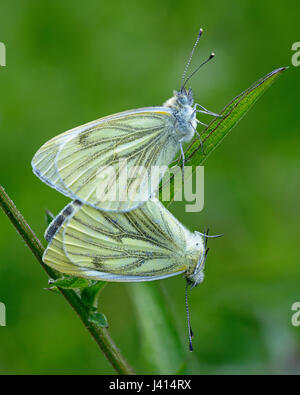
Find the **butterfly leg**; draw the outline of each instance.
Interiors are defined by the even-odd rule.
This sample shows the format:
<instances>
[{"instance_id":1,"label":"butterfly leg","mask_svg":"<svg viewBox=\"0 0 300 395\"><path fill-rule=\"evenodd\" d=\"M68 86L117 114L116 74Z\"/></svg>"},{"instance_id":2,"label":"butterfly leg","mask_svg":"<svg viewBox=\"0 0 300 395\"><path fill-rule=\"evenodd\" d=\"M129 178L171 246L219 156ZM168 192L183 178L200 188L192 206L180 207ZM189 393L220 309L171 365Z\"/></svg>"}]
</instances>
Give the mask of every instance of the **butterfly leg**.
<instances>
[{"instance_id":1,"label":"butterfly leg","mask_svg":"<svg viewBox=\"0 0 300 395\"><path fill-rule=\"evenodd\" d=\"M210 111L208 110L204 107L197 103L196 103L194 107L194 110L197 112L206 114L217 117L222 117L224 116ZM198 110L197 107L200 107L201 109L202 110Z\"/></svg>"},{"instance_id":2,"label":"butterfly leg","mask_svg":"<svg viewBox=\"0 0 300 395\"><path fill-rule=\"evenodd\" d=\"M205 154L202 140L199 133L198 132L196 128L194 128L194 127L190 122L190 124L194 130L194 131L198 137L199 139L202 151L202 153L205 157ZM196 119L197 123L199 123L203 125L208 126L202 123Z\"/></svg>"},{"instance_id":3,"label":"butterfly leg","mask_svg":"<svg viewBox=\"0 0 300 395\"><path fill-rule=\"evenodd\" d=\"M175 167L179 165L182 157L181 152L180 154L177 160L176 159L176 164L173 166Z\"/></svg>"},{"instance_id":4,"label":"butterfly leg","mask_svg":"<svg viewBox=\"0 0 300 395\"><path fill-rule=\"evenodd\" d=\"M208 126L208 125L202 122L197 119L196 120L197 123L202 125L206 127Z\"/></svg>"},{"instance_id":5,"label":"butterfly leg","mask_svg":"<svg viewBox=\"0 0 300 395\"><path fill-rule=\"evenodd\" d=\"M182 144L183 140L184 139L180 139L179 141L181 153L182 163L182 179L184 183L184 172L185 160L185 156Z\"/></svg>"},{"instance_id":6,"label":"butterfly leg","mask_svg":"<svg viewBox=\"0 0 300 395\"><path fill-rule=\"evenodd\" d=\"M208 110L204 107L197 103L196 103L194 107L194 113L201 113L217 117L223 117L223 115L217 114ZM199 134L195 128L194 129L196 134L197 134L200 141L201 146L202 150L202 154L205 155L205 154L202 141ZM196 120L197 123L202 125L206 127L208 127L209 126L203 123L197 119ZM201 110L197 109L198 106L199 108L200 106Z\"/></svg>"}]
</instances>

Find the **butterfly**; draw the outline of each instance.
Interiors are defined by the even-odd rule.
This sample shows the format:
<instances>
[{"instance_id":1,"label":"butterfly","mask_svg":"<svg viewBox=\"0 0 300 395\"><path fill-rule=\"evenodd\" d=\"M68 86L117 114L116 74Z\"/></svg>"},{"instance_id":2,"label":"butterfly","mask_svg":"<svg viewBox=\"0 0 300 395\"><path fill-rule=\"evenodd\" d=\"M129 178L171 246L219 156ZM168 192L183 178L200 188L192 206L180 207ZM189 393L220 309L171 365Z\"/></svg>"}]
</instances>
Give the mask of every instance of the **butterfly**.
<instances>
[{"instance_id":1,"label":"butterfly","mask_svg":"<svg viewBox=\"0 0 300 395\"><path fill-rule=\"evenodd\" d=\"M83 204L79 201L71 201L50 224L45 233L45 238L49 243L43 255L43 262L56 270L65 274L95 280L125 282L138 282L158 280L178 275L183 274L187 282L186 293L186 305L188 318L190 339L190 349L192 349L191 341L192 333L190 327L189 315L187 301L187 290L196 286L204 280L204 269L207 252L206 239L207 235L196 231L192 233L171 214L157 198L153 197L140 208L126 213L108 213Z\"/></svg>"},{"instance_id":2,"label":"butterfly","mask_svg":"<svg viewBox=\"0 0 300 395\"><path fill-rule=\"evenodd\" d=\"M121 212L127 212L139 207L152 196L158 188L165 171L172 162L177 152L181 151L182 164L184 168L184 154L183 145L192 140L195 134L200 138L197 128L198 124L204 124L196 118L197 112L214 116L219 116L198 104L194 104L193 94L192 90L186 88L187 83L198 70L214 56L213 54L185 79L194 52L202 32L201 28L184 71L180 91L174 91L174 96L165 102L163 106L134 109L105 117L67 131L53 138L47 142L37 151L32 160L33 172L44 182L70 198L104 211Z\"/></svg>"}]
</instances>

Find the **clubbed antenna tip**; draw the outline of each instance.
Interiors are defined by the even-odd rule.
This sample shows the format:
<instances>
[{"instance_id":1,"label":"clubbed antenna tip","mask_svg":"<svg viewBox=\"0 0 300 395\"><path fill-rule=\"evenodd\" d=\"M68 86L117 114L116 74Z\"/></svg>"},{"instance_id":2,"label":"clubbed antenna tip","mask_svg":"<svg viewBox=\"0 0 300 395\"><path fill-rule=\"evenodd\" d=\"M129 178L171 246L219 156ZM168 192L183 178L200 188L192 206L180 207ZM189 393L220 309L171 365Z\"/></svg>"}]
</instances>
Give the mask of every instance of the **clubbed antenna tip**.
<instances>
[{"instance_id":1,"label":"clubbed antenna tip","mask_svg":"<svg viewBox=\"0 0 300 395\"><path fill-rule=\"evenodd\" d=\"M185 77L190 65L194 52L198 44L200 38L203 32L203 30L204 29L200 28L196 41L193 47L190 55L185 67L182 77L181 84L181 86L183 89Z\"/></svg>"}]
</instances>

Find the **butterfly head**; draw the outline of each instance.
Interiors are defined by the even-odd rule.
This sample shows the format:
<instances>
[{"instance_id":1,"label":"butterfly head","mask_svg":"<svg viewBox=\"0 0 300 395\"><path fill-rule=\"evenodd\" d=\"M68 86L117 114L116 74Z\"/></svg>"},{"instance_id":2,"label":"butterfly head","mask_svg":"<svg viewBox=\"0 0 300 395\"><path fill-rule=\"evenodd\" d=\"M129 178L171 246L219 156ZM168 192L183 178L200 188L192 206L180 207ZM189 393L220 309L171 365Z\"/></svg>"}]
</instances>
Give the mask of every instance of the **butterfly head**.
<instances>
[{"instance_id":1,"label":"butterfly head","mask_svg":"<svg viewBox=\"0 0 300 395\"><path fill-rule=\"evenodd\" d=\"M188 284L190 288L192 288L203 282L204 278L204 272L206 256L207 255L206 240L202 236L202 234L195 232L188 240L187 250L187 254L190 259L190 267L187 271L185 276Z\"/></svg>"},{"instance_id":2,"label":"butterfly head","mask_svg":"<svg viewBox=\"0 0 300 395\"><path fill-rule=\"evenodd\" d=\"M207 244L208 238L217 238L223 236L223 234L215 235L208 235L208 230L204 233L200 233L202 232L195 231L193 236L196 241L193 248L195 254L198 250L198 257L195 265L192 271L186 273L186 277L188 285L192 288L203 282L204 278L205 263L209 248L207 248Z\"/></svg>"},{"instance_id":3,"label":"butterfly head","mask_svg":"<svg viewBox=\"0 0 300 395\"><path fill-rule=\"evenodd\" d=\"M194 102L193 93L191 88L187 89L183 88L178 91L173 91L173 96L164 103L165 106L173 108L176 111L185 111L186 109L190 109L190 112L193 111L192 106Z\"/></svg>"},{"instance_id":4,"label":"butterfly head","mask_svg":"<svg viewBox=\"0 0 300 395\"><path fill-rule=\"evenodd\" d=\"M191 88L190 88L187 90L186 88L182 88L182 89L178 91L174 91L174 96L176 100L180 106L192 106L194 102L193 93Z\"/></svg>"},{"instance_id":5,"label":"butterfly head","mask_svg":"<svg viewBox=\"0 0 300 395\"><path fill-rule=\"evenodd\" d=\"M203 251L200 257L194 270L190 275L186 277L187 279L187 281L190 286L190 288L193 288L199 284L201 284L203 281L205 276L204 272L206 256L207 256L208 249L204 250L206 251Z\"/></svg>"}]
</instances>

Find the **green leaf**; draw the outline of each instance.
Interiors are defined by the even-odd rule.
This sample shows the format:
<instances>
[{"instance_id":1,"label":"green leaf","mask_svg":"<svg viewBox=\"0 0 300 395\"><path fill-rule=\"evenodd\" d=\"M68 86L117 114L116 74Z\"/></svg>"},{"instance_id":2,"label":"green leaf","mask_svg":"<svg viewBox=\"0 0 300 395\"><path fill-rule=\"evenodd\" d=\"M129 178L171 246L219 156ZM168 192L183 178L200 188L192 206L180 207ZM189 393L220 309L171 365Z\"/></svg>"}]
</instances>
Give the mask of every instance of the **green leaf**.
<instances>
[{"instance_id":1,"label":"green leaf","mask_svg":"<svg viewBox=\"0 0 300 395\"><path fill-rule=\"evenodd\" d=\"M106 317L103 313L95 312L90 314L88 320L95 325L101 328L107 328L108 326L107 318Z\"/></svg>"},{"instance_id":2,"label":"green leaf","mask_svg":"<svg viewBox=\"0 0 300 395\"><path fill-rule=\"evenodd\" d=\"M90 286L83 289L81 293L81 299L85 306L89 307L89 308L93 307L97 307L97 298L99 294L107 283L103 281L93 281L93 282Z\"/></svg>"},{"instance_id":3,"label":"green leaf","mask_svg":"<svg viewBox=\"0 0 300 395\"><path fill-rule=\"evenodd\" d=\"M63 277L56 280L50 279L48 282L56 287L62 288L65 289L81 289L87 287L88 287L89 283L87 279L81 278L69 276L70 277Z\"/></svg>"},{"instance_id":4,"label":"green leaf","mask_svg":"<svg viewBox=\"0 0 300 395\"><path fill-rule=\"evenodd\" d=\"M51 286L53 287L45 288L43 289L46 290L47 290L57 294L61 294L59 290L56 286Z\"/></svg>"},{"instance_id":5,"label":"green leaf","mask_svg":"<svg viewBox=\"0 0 300 395\"><path fill-rule=\"evenodd\" d=\"M259 80L231 101L221 112L222 117L215 118L201 134L201 138L203 146L203 151L198 136L192 143L185 154L186 159L185 164L195 167L197 165L201 165L221 142L238 122L240 121L250 108L256 101L274 81L287 67L282 67L271 72ZM171 203L177 191L174 191L174 176L171 179L171 201L165 204L168 205ZM195 170L193 167L193 173Z\"/></svg>"}]
</instances>

